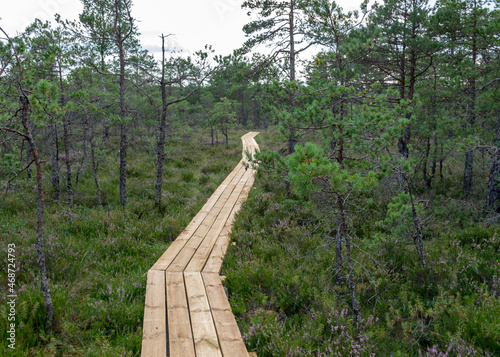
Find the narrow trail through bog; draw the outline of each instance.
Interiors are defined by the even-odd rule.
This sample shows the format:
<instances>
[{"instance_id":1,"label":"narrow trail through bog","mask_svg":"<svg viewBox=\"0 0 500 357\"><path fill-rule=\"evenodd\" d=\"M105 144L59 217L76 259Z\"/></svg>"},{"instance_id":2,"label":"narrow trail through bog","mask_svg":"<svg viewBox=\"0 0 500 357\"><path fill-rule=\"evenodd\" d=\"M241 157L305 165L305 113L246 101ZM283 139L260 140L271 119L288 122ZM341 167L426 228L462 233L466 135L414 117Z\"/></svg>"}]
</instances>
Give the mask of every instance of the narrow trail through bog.
<instances>
[{"instance_id":1,"label":"narrow trail through bog","mask_svg":"<svg viewBox=\"0 0 500 357\"><path fill-rule=\"evenodd\" d=\"M224 290L220 276L223 258L227 250L233 218L247 197L254 181L254 170L245 166L247 151L253 154L258 147L254 139L258 132L249 132L242 137L243 149L243 158L212 195L200 211L148 272L145 303L142 349L141 357L199 357L203 356L238 357L249 357Z\"/></svg>"}]
</instances>

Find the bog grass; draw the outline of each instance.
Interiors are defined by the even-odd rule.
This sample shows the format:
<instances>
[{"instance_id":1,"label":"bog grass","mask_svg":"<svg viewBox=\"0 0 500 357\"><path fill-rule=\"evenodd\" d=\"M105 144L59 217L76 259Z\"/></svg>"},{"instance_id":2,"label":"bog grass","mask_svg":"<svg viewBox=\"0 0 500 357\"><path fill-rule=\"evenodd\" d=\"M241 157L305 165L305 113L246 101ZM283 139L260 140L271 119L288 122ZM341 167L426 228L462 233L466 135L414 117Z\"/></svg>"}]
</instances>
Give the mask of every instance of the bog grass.
<instances>
[{"instance_id":1,"label":"bog grass","mask_svg":"<svg viewBox=\"0 0 500 357\"><path fill-rule=\"evenodd\" d=\"M485 221L481 211L484 189L476 185L472 199L466 202L460 200L461 184L460 180L461 156L445 161L445 177L434 181L434 197L428 196L425 187L417 185L419 216L423 224L427 267L422 267L410 234L409 211L403 202L394 201L393 194L398 192L395 180L387 179L369 195L349 198L360 205L347 211L354 247L353 254L357 295L363 319L357 324L353 322L349 292L346 286L334 284L335 259L333 238L335 234L335 217L311 202L302 202L293 196L286 201L283 179L263 172L258 174L255 186L235 221L231 238L237 243L230 246L223 267L232 307L249 351L256 351L259 357L266 356L500 356L500 264L498 260L500 245L500 227ZM260 147L283 151L278 134L270 132L256 137ZM480 183L486 172L476 172L476 178Z\"/></svg>"},{"instance_id":2,"label":"bog grass","mask_svg":"<svg viewBox=\"0 0 500 357\"><path fill-rule=\"evenodd\" d=\"M50 332L45 324L45 307L40 289L35 243L36 224L35 181L23 178L17 182L18 190L10 193L3 199L0 208L0 270L7 272L7 244L16 244L16 291L18 296L16 304L16 350L7 347L7 275L2 273L0 277L0 355L16 356L136 356L140 354L142 339L142 325L147 271L170 245L241 158L241 132L232 135L229 147L221 144L211 148L207 135L195 131L172 139L168 144L168 154L165 160L162 207L154 208L156 169L156 157L137 141L129 148L127 174L128 205L123 209L119 202L117 140L112 138L101 160L99 174L103 197L103 208L98 208L93 177L88 167L84 167L75 190L75 206L72 210L65 202L54 202L50 186L50 167L46 167L44 183L47 203L44 219L44 240L49 282L55 309L55 327ZM64 191L62 201L67 199Z\"/></svg>"},{"instance_id":3,"label":"bog grass","mask_svg":"<svg viewBox=\"0 0 500 357\"><path fill-rule=\"evenodd\" d=\"M500 267L498 260L500 245L500 228L484 221L481 211L483 188L476 186L472 199L466 203L460 200L460 160L459 156L446 162L443 180L434 179L434 196L428 196L425 187L417 186L421 194L417 197L424 233L427 267L421 267L411 238L404 197L393 199L398 190L388 178L368 196L355 198L364 202L361 209L348 212L354 248L356 290L363 320L353 323L348 288L335 284L333 238L335 234L334 216L310 202L284 198L285 186L283 178L265 172L259 173L249 198L237 216L231 237L237 245L230 245L223 267L231 305L248 349L262 356L500 356ZM48 170L45 179L48 205L45 214L45 246L50 284L56 312L56 324L53 332L46 329L43 299L39 289L35 242L34 181L24 178L16 183L18 190L5 196L0 207L0 231L1 269L6 272L7 244L16 243L17 325L16 350L7 350L6 275L0 275L0 354L16 356L138 356L141 346L146 272L188 223L241 157L241 132L234 134L228 148L222 145L211 148L208 136L198 132L188 132L170 141L165 166L162 207L154 208L155 156L149 148L138 140L129 151L128 182L129 203L124 210L119 204L117 144L112 141L102 157L100 175L104 207L98 209L93 180L88 169L83 170L75 194L75 209L62 202L52 202ZM286 150L281 135L271 130L255 137L262 149ZM482 170L477 177L484 178Z\"/></svg>"}]
</instances>

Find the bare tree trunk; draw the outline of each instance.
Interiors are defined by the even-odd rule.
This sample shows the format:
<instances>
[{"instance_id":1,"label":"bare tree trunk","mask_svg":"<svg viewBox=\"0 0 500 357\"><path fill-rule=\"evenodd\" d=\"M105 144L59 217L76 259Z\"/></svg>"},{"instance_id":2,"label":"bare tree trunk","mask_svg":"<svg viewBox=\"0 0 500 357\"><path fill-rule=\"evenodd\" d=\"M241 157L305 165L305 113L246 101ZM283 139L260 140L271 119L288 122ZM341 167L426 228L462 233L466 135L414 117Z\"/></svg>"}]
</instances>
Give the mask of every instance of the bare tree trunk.
<instances>
[{"instance_id":1,"label":"bare tree trunk","mask_svg":"<svg viewBox=\"0 0 500 357\"><path fill-rule=\"evenodd\" d=\"M225 137L226 146L230 145L229 144L228 139L228 128L224 129L226 130L223 129L221 130L222 132Z\"/></svg>"},{"instance_id":2,"label":"bare tree trunk","mask_svg":"<svg viewBox=\"0 0 500 357\"><path fill-rule=\"evenodd\" d=\"M165 154L164 150L166 134L166 119L168 106L167 105L166 94L165 71L165 47L164 43L165 37L162 33L162 77L160 85L161 87L162 107L162 111L160 125L160 133L157 148L157 157L158 161L157 170L156 191L155 202L155 206L160 206L161 202L162 193L163 175L163 171ZM213 143L213 136L212 138L212 145Z\"/></svg>"},{"instance_id":3,"label":"bare tree trunk","mask_svg":"<svg viewBox=\"0 0 500 357\"><path fill-rule=\"evenodd\" d=\"M67 183L68 201L72 209L74 204L73 200L72 177L71 165L70 156L70 143L69 141L68 126L69 125L66 113L63 116L63 138L65 149L64 147L65 155L65 159L67 174Z\"/></svg>"},{"instance_id":4,"label":"bare tree trunk","mask_svg":"<svg viewBox=\"0 0 500 357\"><path fill-rule=\"evenodd\" d=\"M54 310L47 278L45 258L43 248L43 218L44 208L43 185L43 176L40 159L38 153L36 144L28 125L29 100L24 95L20 95L21 111L21 116L22 124L26 133L26 137L30 145L37 174L37 193L38 197L37 208L37 224L36 247L39 268L41 281L41 290L43 294L46 307L46 321L50 330L52 328L54 319Z\"/></svg>"},{"instance_id":5,"label":"bare tree trunk","mask_svg":"<svg viewBox=\"0 0 500 357\"><path fill-rule=\"evenodd\" d=\"M120 23L121 19L121 0L115 0L116 12L116 17L118 24L116 31L116 41L119 51L120 77L120 117L121 121L120 126L120 164L119 175L120 197L121 203L123 207L127 204L126 181L127 152L128 142L128 133L126 120L127 116L125 98L125 55L124 40Z\"/></svg>"},{"instance_id":6,"label":"bare tree trunk","mask_svg":"<svg viewBox=\"0 0 500 357\"><path fill-rule=\"evenodd\" d=\"M465 158L464 173L463 189L464 191L464 199L467 200L469 196L471 189L473 173L474 151L470 149L468 150L467 150Z\"/></svg>"},{"instance_id":7,"label":"bare tree trunk","mask_svg":"<svg viewBox=\"0 0 500 357\"><path fill-rule=\"evenodd\" d=\"M41 161L38 154L37 146L29 126L28 120L30 105L28 98L22 88L23 74L22 62L18 58L15 48L11 40L4 30L0 26L0 31L2 31L9 42L15 54L17 61L19 73L18 88L19 94L21 122L25 132L25 135L15 130L11 130L23 136L28 142L35 163L37 175L37 227L36 244L37 256L40 274L41 285L41 289L46 307L46 320L48 328L52 330L54 319L54 309L47 278L45 258L43 248L43 218L44 208L43 185L43 175L41 165Z\"/></svg>"},{"instance_id":8,"label":"bare tree trunk","mask_svg":"<svg viewBox=\"0 0 500 357\"><path fill-rule=\"evenodd\" d=\"M26 171L27 175L27 178L30 179L32 178L32 172L30 164L33 156L32 154L32 150L31 145L28 145L26 149L26 159L27 167Z\"/></svg>"},{"instance_id":9,"label":"bare tree trunk","mask_svg":"<svg viewBox=\"0 0 500 357\"><path fill-rule=\"evenodd\" d=\"M120 185L120 199L122 206L125 206L127 202L126 183L126 176L127 156L128 136L126 124L122 123L120 126L120 169L119 173ZM125 120L125 118L122 119Z\"/></svg>"},{"instance_id":10,"label":"bare tree trunk","mask_svg":"<svg viewBox=\"0 0 500 357\"><path fill-rule=\"evenodd\" d=\"M290 81L295 81L296 77L296 70L295 65L296 61L295 44L294 36L295 26L294 12L295 10L294 3L292 0L290 3L289 26L289 37L290 51L289 55L290 65ZM289 133L288 142L288 153L289 155L295 152L295 139L296 131L292 121L291 126ZM290 103L292 115L296 105L295 93L291 92Z\"/></svg>"}]
</instances>

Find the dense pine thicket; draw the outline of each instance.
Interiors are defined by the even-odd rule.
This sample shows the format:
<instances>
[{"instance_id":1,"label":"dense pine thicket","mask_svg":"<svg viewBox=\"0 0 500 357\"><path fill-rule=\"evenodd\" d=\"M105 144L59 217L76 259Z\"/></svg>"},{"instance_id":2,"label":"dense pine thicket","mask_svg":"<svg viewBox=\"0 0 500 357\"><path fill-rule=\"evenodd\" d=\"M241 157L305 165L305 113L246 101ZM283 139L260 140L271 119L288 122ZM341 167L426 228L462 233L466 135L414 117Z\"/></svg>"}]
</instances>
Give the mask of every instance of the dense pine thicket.
<instances>
[{"instance_id":1,"label":"dense pine thicket","mask_svg":"<svg viewBox=\"0 0 500 357\"><path fill-rule=\"evenodd\" d=\"M432 5L423 0L389 0L371 5L364 1L358 12L344 12L334 1L246 1L241 5L252 16L243 29L249 40L229 57L216 56L209 46L191 56L172 54L166 46L159 62L140 46L131 0L82 0L84 9L78 21L35 22L17 36L2 31L0 46L0 169L2 271L8 271L10 243L16 245L17 350L8 349L6 296L13 284L2 274L2 351L15 355L137 355L140 349L145 272L219 182L239 158L237 128L261 129L260 151L253 161L259 172L255 190L236 221L232 245L224 267L231 302L249 349L263 356L343 355L444 356L500 354L499 303L500 134L499 3L479 0L441 0Z\"/></svg>"}]
</instances>

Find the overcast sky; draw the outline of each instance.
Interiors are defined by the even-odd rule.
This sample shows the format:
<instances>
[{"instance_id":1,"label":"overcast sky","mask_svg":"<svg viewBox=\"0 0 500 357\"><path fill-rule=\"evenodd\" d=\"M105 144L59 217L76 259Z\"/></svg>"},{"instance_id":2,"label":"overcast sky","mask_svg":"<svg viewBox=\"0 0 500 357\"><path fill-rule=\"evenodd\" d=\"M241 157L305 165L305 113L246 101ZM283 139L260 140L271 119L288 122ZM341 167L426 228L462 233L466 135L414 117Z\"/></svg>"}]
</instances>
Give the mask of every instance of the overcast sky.
<instances>
[{"instance_id":1,"label":"overcast sky","mask_svg":"<svg viewBox=\"0 0 500 357\"><path fill-rule=\"evenodd\" d=\"M240 47L245 40L242 30L243 25L250 20L245 11L241 9L242 0L134 0L132 10L132 16L138 20L138 25L141 36L141 45L154 54L161 49L160 33L176 35L168 39L170 48L175 48L191 53L204 48L205 44L211 44L217 53L225 55L232 53L233 49ZM3 4L0 9L0 26L12 36L21 31L36 18L53 21L55 13L59 13L63 19L76 19L83 9L79 0L2 0ZM361 0L338 0L345 10L351 10L359 4Z\"/></svg>"}]
</instances>

